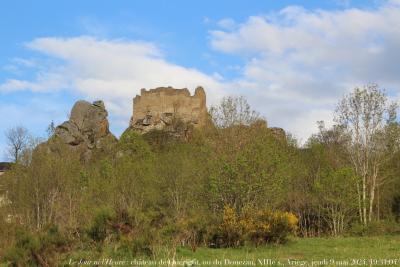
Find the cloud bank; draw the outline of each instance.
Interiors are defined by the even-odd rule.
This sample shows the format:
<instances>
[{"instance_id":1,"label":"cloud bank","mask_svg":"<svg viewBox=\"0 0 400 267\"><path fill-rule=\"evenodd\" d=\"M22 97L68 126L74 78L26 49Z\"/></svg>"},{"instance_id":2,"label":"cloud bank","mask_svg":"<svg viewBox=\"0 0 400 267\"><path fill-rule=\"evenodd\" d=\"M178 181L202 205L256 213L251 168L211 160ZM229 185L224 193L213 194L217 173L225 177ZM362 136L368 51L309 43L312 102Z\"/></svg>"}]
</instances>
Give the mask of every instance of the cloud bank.
<instances>
[{"instance_id":1,"label":"cloud bank","mask_svg":"<svg viewBox=\"0 0 400 267\"><path fill-rule=\"evenodd\" d=\"M373 10L366 10L353 8L332 11L320 10L309 10L296 6L290 6L277 12L262 16L253 16L241 23L229 24L230 30L225 27L226 18L220 24L221 28L210 32L211 46L217 51L243 58L245 62L241 76L236 81L246 93L261 109L274 124L282 125L304 140L315 128L315 121L323 119L329 121L335 104L342 95L355 86L375 82L397 95L400 89L400 1L391 1Z\"/></svg>"},{"instance_id":2,"label":"cloud bank","mask_svg":"<svg viewBox=\"0 0 400 267\"><path fill-rule=\"evenodd\" d=\"M51 37L35 39L26 44L26 48L44 57L46 61L21 59L17 60L35 71L33 79L9 79L0 85L0 92L9 93L27 90L37 93L67 91L89 100L104 99L111 116L111 125L122 128L127 126L131 112L132 98L143 88L152 88L160 86L187 87L192 90L200 84L206 89L209 103L214 103L224 95L239 94L247 96L253 108L266 117L270 125L284 128L304 141L316 130L316 120L331 121L334 106L341 97L355 86L375 82L387 89L394 99L400 95L400 1L389 1L374 9L309 10L296 6L290 6L276 12L250 17L241 23L226 17L214 24L209 23L207 27L215 27L208 36L214 60L222 53L244 61L238 76L229 80L217 75L208 74L195 68L182 66L167 60L167 56L154 43L122 39L101 39L89 36L82 36L67 38Z\"/></svg>"},{"instance_id":3,"label":"cloud bank","mask_svg":"<svg viewBox=\"0 0 400 267\"><path fill-rule=\"evenodd\" d=\"M0 85L0 91L7 92L26 90L43 93L64 90L69 90L82 97L90 100L103 99L115 122L123 126L127 127L131 113L132 98L143 88L153 88L161 86L172 86L178 88L187 87L191 90L200 85L204 86L211 98L217 98L224 94L222 85L216 77L201 72L193 68L187 68L166 61L157 47L152 43L123 40L107 40L84 36L70 38L38 38L26 44L26 47L56 61L44 68L38 68L35 80L23 80L11 79Z\"/></svg>"}]
</instances>

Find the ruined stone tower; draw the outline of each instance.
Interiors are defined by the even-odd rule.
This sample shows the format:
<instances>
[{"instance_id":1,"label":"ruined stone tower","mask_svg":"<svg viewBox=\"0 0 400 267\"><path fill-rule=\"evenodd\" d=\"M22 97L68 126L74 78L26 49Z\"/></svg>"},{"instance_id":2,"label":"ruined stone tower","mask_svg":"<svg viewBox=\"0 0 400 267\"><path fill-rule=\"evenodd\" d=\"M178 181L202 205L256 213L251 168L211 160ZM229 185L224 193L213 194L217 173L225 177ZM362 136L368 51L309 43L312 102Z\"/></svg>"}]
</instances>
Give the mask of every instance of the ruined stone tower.
<instances>
[{"instance_id":1,"label":"ruined stone tower","mask_svg":"<svg viewBox=\"0 0 400 267\"><path fill-rule=\"evenodd\" d=\"M185 127L191 126L196 127L203 127L206 125L208 118L206 103L206 97L204 89L201 87L197 87L193 96L192 97L188 89L175 89L171 87L161 87L149 90L141 89L141 95L137 95L133 100L133 115L130 122L130 127L136 131L142 133L146 133L152 130L167 130L174 131L174 124L178 121L186 125Z\"/></svg>"}]
</instances>

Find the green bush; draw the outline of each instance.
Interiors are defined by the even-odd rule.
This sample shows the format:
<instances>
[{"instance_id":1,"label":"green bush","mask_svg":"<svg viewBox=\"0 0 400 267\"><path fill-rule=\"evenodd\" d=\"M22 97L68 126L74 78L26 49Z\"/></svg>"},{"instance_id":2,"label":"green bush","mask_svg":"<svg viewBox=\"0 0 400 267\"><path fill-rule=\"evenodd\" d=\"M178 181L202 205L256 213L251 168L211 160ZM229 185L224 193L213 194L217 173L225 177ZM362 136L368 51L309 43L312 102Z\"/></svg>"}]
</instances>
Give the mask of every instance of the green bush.
<instances>
[{"instance_id":1,"label":"green bush","mask_svg":"<svg viewBox=\"0 0 400 267\"><path fill-rule=\"evenodd\" d=\"M152 241L151 237L146 233L141 232L140 235L135 236L133 235L122 235L119 240L112 243L107 246L102 246L103 251L103 255L105 254L110 257L115 258L134 258L144 256L149 258L152 254L151 241Z\"/></svg>"},{"instance_id":2,"label":"green bush","mask_svg":"<svg viewBox=\"0 0 400 267\"><path fill-rule=\"evenodd\" d=\"M135 219L132 214L125 210L115 211L108 208L101 208L94 217L92 222L87 232L92 241L99 242L98 246L102 248L107 244L114 244L115 246L112 252L112 256L117 256L122 255L134 257L139 256L148 256L152 255L152 245L156 240L154 232L157 231L152 226L148 220L148 218L141 218L140 216L136 218L137 224L134 223Z\"/></svg>"},{"instance_id":3,"label":"green bush","mask_svg":"<svg viewBox=\"0 0 400 267\"><path fill-rule=\"evenodd\" d=\"M184 240L185 244L188 244L193 252L196 251L197 247L203 244L205 240L207 232L207 227L211 222L212 224L211 220L207 219L206 220L207 215L202 214L198 214L191 217L190 217L183 222L184 235Z\"/></svg>"},{"instance_id":4,"label":"green bush","mask_svg":"<svg viewBox=\"0 0 400 267\"><path fill-rule=\"evenodd\" d=\"M111 221L115 218L115 214L113 210L106 208L104 208L99 210L95 216L91 225L88 230L88 234L90 238L91 238L95 241L104 241L111 233Z\"/></svg>"},{"instance_id":5,"label":"green bush","mask_svg":"<svg viewBox=\"0 0 400 267\"><path fill-rule=\"evenodd\" d=\"M33 255L40 249L40 244L39 239L28 232L24 230L20 229L21 230L17 230L16 235L15 245L7 250L4 257L5 261L10 263L12 267L13 266L21 266L28 265L37 264L37 261L35 260Z\"/></svg>"},{"instance_id":6,"label":"green bush","mask_svg":"<svg viewBox=\"0 0 400 267\"><path fill-rule=\"evenodd\" d=\"M122 135L119 141L118 146L118 150L122 152L124 154L130 156L145 158L148 158L152 156L151 154L151 150L149 145L143 137L143 136L137 133L132 130L128 129Z\"/></svg>"},{"instance_id":7,"label":"green bush","mask_svg":"<svg viewBox=\"0 0 400 267\"><path fill-rule=\"evenodd\" d=\"M16 231L15 242L14 246L7 250L4 257L5 262L7 262L12 266L55 266L57 262L59 253L67 249L69 245L70 241L64 234L60 233L56 226L51 226L46 231L33 234L28 231L20 229L21 230Z\"/></svg>"},{"instance_id":8,"label":"green bush","mask_svg":"<svg viewBox=\"0 0 400 267\"><path fill-rule=\"evenodd\" d=\"M400 232L400 224L394 220L388 219L387 220L375 221L370 222L367 226L365 226L359 222L355 223L351 226L350 231L349 230L350 235L359 236L375 236L389 234L399 234Z\"/></svg>"},{"instance_id":9,"label":"green bush","mask_svg":"<svg viewBox=\"0 0 400 267\"><path fill-rule=\"evenodd\" d=\"M143 232L135 238L133 240L130 245L132 253L134 256L143 255L147 256L151 256L153 252L152 249L153 236L147 231L148 232Z\"/></svg>"}]
</instances>

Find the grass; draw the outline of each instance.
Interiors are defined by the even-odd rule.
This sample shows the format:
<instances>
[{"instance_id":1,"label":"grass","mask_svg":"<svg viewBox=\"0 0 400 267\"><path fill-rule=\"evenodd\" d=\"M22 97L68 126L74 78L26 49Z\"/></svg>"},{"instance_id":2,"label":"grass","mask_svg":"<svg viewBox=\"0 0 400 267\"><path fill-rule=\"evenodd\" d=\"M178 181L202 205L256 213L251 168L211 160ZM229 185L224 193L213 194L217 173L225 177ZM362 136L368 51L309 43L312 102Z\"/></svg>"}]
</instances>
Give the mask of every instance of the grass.
<instances>
[{"instance_id":1,"label":"grass","mask_svg":"<svg viewBox=\"0 0 400 267\"><path fill-rule=\"evenodd\" d=\"M183 247L178 248L175 258L178 264L174 266L227 266L231 267L238 266L321 266L400 266L400 235L394 236L363 237L329 238L296 238L283 245L272 245L256 247L248 246L238 248L214 249L203 247L198 248L196 252L191 251L189 248ZM166 266L173 266L168 264L168 257L152 259L147 259L140 257L133 259L124 251L115 248L115 244L110 244L106 247L100 248L92 250L80 249L68 252L61 257L63 259L59 266ZM105 263L95 264L97 260L112 259L113 263ZM91 260L90 264L79 263L80 259ZM118 265L116 261L125 261L125 264ZM69 264L73 260L74 264ZM0 267L6 266L1 264Z\"/></svg>"},{"instance_id":2,"label":"grass","mask_svg":"<svg viewBox=\"0 0 400 267\"><path fill-rule=\"evenodd\" d=\"M259 247L246 247L235 249L218 249L200 248L195 252L185 248L178 248L177 259L197 259L197 266L252 266L253 262L257 266L396 266L400 266L400 236L381 236L379 237L358 237L336 238L319 238L295 239L284 245L274 245Z\"/></svg>"}]
</instances>

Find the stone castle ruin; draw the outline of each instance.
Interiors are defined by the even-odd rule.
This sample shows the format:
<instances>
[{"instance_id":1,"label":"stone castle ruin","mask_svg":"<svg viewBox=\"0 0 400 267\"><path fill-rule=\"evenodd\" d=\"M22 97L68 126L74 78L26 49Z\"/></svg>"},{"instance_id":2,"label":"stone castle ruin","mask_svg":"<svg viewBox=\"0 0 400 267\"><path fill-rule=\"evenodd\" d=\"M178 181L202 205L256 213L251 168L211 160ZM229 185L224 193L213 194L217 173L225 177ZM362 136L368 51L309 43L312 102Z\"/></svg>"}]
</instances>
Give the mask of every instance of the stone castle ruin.
<instances>
[{"instance_id":1,"label":"stone castle ruin","mask_svg":"<svg viewBox=\"0 0 400 267\"><path fill-rule=\"evenodd\" d=\"M185 127L191 127L191 126L200 128L205 126L209 118L206 105L206 95L204 89L201 87L197 87L193 96L190 93L188 89L175 89L171 87L160 87L158 88L148 90L142 89L141 94L136 96L133 101L133 115L130 122L130 127L134 130L140 133L146 133L153 130L160 130L175 131L178 123L183 123Z\"/></svg>"},{"instance_id":2,"label":"stone castle ruin","mask_svg":"<svg viewBox=\"0 0 400 267\"><path fill-rule=\"evenodd\" d=\"M188 89L177 89L170 87L160 87L151 90L142 89L141 94L136 96L133 100L133 112L128 129L125 131L132 130L141 134L145 134L155 130L162 131L173 137L188 139L193 128L203 128L212 122L206 106L206 94L202 87L196 87L194 95L191 95ZM96 101L91 103L81 100L76 102L72 109L69 120L56 127L54 134L42 147L46 147L50 151L55 151L58 143L66 145L75 151L80 151L81 155L84 160L89 160L92 156L92 152L101 150L105 151L110 147L117 142L117 139L109 130L108 114L102 101ZM268 128L275 137L285 140L285 133L283 129L277 128Z\"/></svg>"}]
</instances>

